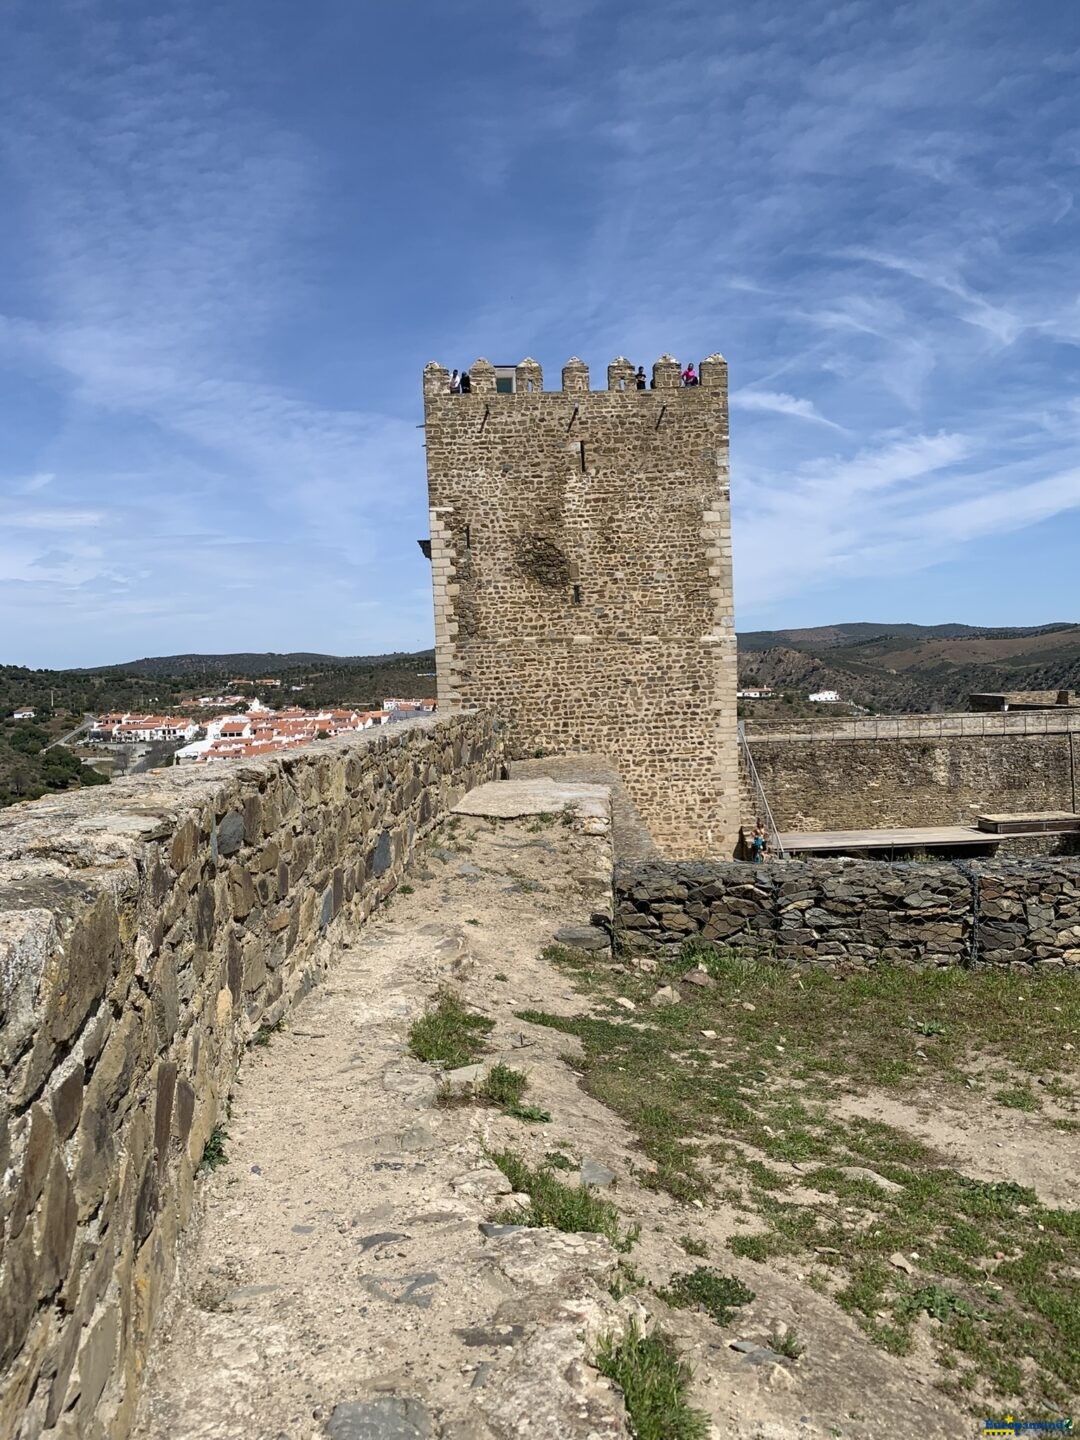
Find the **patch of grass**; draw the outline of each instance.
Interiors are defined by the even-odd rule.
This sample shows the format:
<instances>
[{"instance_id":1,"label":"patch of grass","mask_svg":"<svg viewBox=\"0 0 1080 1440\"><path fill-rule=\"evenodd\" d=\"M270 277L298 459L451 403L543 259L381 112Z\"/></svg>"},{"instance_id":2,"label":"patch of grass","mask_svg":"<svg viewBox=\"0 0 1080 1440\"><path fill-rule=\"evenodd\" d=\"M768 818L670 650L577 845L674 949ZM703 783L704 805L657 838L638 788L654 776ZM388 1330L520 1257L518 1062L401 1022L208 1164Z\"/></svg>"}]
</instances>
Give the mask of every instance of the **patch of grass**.
<instances>
[{"instance_id":1,"label":"patch of grass","mask_svg":"<svg viewBox=\"0 0 1080 1440\"><path fill-rule=\"evenodd\" d=\"M1035 1112L1041 1108L1040 1101L1027 1085L1017 1084L1013 1086L1003 1088L997 1091L994 1097L1001 1106L1028 1112Z\"/></svg>"},{"instance_id":2,"label":"patch of grass","mask_svg":"<svg viewBox=\"0 0 1080 1440\"><path fill-rule=\"evenodd\" d=\"M729 1324L737 1308L751 1302L756 1294L737 1279L707 1267L700 1266L691 1272L673 1277L669 1285L657 1292L667 1303L677 1308L704 1310L720 1325Z\"/></svg>"},{"instance_id":3,"label":"patch of grass","mask_svg":"<svg viewBox=\"0 0 1080 1440\"><path fill-rule=\"evenodd\" d=\"M750 1259L758 1263L765 1263L776 1251L768 1235L737 1235L727 1238L727 1248L737 1257Z\"/></svg>"},{"instance_id":4,"label":"patch of grass","mask_svg":"<svg viewBox=\"0 0 1080 1440\"><path fill-rule=\"evenodd\" d=\"M475 918L469 918L464 922L473 926L479 926L481 923L479 919Z\"/></svg>"},{"instance_id":5,"label":"patch of grass","mask_svg":"<svg viewBox=\"0 0 1080 1440\"><path fill-rule=\"evenodd\" d=\"M532 821L529 825L525 827L528 832L533 833L537 833L555 824L558 818L554 813L548 812L539 812L534 816Z\"/></svg>"},{"instance_id":6,"label":"patch of grass","mask_svg":"<svg viewBox=\"0 0 1080 1440\"><path fill-rule=\"evenodd\" d=\"M403 896L408 896L414 893L414 888L411 884L403 883L397 887L397 894Z\"/></svg>"},{"instance_id":7,"label":"patch of grass","mask_svg":"<svg viewBox=\"0 0 1080 1440\"><path fill-rule=\"evenodd\" d=\"M421 1061L440 1062L449 1070L471 1064L483 1051L482 1036L491 1031L494 1021L467 1011L456 994L452 990L444 989L437 993L435 1006L412 1024L409 1031L409 1046L412 1054Z\"/></svg>"},{"instance_id":8,"label":"patch of grass","mask_svg":"<svg viewBox=\"0 0 1080 1440\"><path fill-rule=\"evenodd\" d=\"M678 1356L670 1339L658 1328L644 1335L633 1320L621 1338L609 1332L598 1340L595 1364L601 1373L619 1385L623 1393L633 1435L639 1440L706 1440L710 1429L708 1417L688 1404L687 1396L692 1375L685 1362Z\"/></svg>"},{"instance_id":9,"label":"patch of grass","mask_svg":"<svg viewBox=\"0 0 1080 1440\"><path fill-rule=\"evenodd\" d=\"M641 1273L632 1263L620 1259L617 1263L616 1275L609 1287L609 1291L616 1300L620 1300L625 1296L641 1290L646 1284L645 1278Z\"/></svg>"},{"instance_id":10,"label":"patch of grass","mask_svg":"<svg viewBox=\"0 0 1080 1440\"><path fill-rule=\"evenodd\" d=\"M526 1105L515 1103L505 1107L503 1113L510 1117L515 1118L527 1123L536 1123L540 1124L549 1123L552 1118L550 1113L541 1107L534 1105Z\"/></svg>"},{"instance_id":11,"label":"patch of grass","mask_svg":"<svg viewBox=\"0 0 1080 1440\"><path fill-rule=\"evenodd\" d=\"M805 1344L801 1342L797 1330L793 1327L789 1327L782 1331L775 1326L770 1330L767 1341L770 1348L792 1360L797 1360L805 1351Z\"/></svg>"},{"instance_id":12,"label":"patch of grass","mask_svg":"<svg viewBox=\"0 0 1080 1440\"><path fill-rule=\"evenodd\" d=\"M509 976L502 972L496 972L493 977L494 980L500 982L508 982Z\"/></svg>"},{"instance_id":13,"label":"patch of grass","mask_svg":"<svg viewBox=\"0 0 1080 1440\"><path fill-rule=\"evenodd\" d=\"M679 1238L678 1242L686 1254L700 1258L705 1257L708 1253L708 1248L705 1242L689 1235L684 1235Z\"/></svg>"},{"instance_id":14,"label":"patch of grass","mask_svg":"<svg viewBox=\"0 0 1080 1440\"><path fill-rule=\"evenodd\" d=\"M970 1319L978 1319L982 1316L969 1302L941 1285L931 1284L917 1289L902 1297L894 1307L894 1313L901 1319L925 1313L938 1320L943 1322L955 1315Z\"/></svg>"},{"instance_id":15,"label":"patch of grass","mask_svg":"<svg viewBox=\"0 0 1080 1440\"><path fill-rule=\"evenodd\" d=\"M545 1152L545 1163L555 1169L563 1171L570 1171L577 1168L576 1162L560 1150Z\"/></svg>"},{"instance_id":16,"label":"patch of grass","mask_svg":"<svg viewBox=\"0 0 1080 1440\"><path fill-rule=\"evenodd\" d=\"M283 1031L285 1027L285 1017L281 1017L271 1024L262 1023L252 1037L250 1044L256 1047L262 1047L269 1044L272 1036Z\"/></svg>"},{"instance_id":17,"label":"patch of grass","mask_svg":"<svg viewBox=\"0 0 1080 1440\"><path fill-rule=\"evenodd\" d=\"M1018 1206L1033 1206L1038 1203L1035 1191L1028 1187L1007 1181L993 1182L982 1181L959 1175L956 1182L961 1195L968 1197L968 1208L973 1213L1013 1213Z\"/></svg>"},{"instance_id":18,"label":"patch of grass","mask_svg":"<svg viewBox=\"0 0 1080 1440\"><path fill-rule=\"evenodd\" d=\"M228 1133L221 1124L214 1126L208 1138L198 1167L199 1171L212 1171L229 1162L225 1147L228 1139Z\"/></svg>"},{"instance_id":19,"label":"patch of grass","mask_svg":"<svg viewBox=\"0 0 1080 1440\"><path fill-rule=\"evenodd\" d=\"M764 1265L781 1256L808 1258L812 1276L878 1345L893 1354L909 1354L918 1329L933 1315L932 1345L948 1379L985 1405L993 1395L1036 1412L1068 1410L1069 1398L1080 1392L1080 1314L1074 1278L1080 1270L1080 1221L1041 1206L1033 1189L1007 1179L980 1181L957 1174L940 1152L900 1129L834 1109L842 1098L888 1086L931 1103L975 1073L986 1091L964 1090L964 1103L994 1109L994 1090L1018 1091L1014 1104L1036 1108L1044 1094L1075 1096L1075 1059L1061 1044L1062 1034L1080 1031L1080 991L1073 976L952 969L914 972L879 966L855 975L791 969L760 957L697 941L647 975L596 955L552 947L544 955L594 1001L594 1012L570 1017L526 1009L517 1018L575 1037L580 1049L566 1056L587 1092L615 1112L635 1135L645 1158L634 1172L641 1184L688 1201L723 1198L763 1222L755 1233L731 1236L730 1252ZM703 966L716 983L711 989L684 988L681 1004L655 1010L647 1004L657 984L681 976L691 964ZM915 1278L888 1263L896 1251L918 1255ZM634 1002L634 1015L617 1013L616 997ZM1050 1082L1038 1090L1022 1081L1033 1073ZM851 1171L867 1168L891 1186ZM1058 1138L1047 1122L1048 1147Z\"/></svg>"},{"instance_id":20,"label":"patch of grass","mask_svg":"<svg viewBox=\"0 0 1080 1440\"><path fill-rule=\"evenodd\" d=\"M606 1236L616 1248L624 1252L630 1249L636 1238L632 1231L624 1233L620 1226L621 1217L615 1206L586 1187L572 1188L559 1181L548 1167L531 1168L522 1156L510 1150L491 1153L490 1159L509 1179L515 1192L529 1194L531 1204L527 1212L508 1211L497 1217L500 1221L539 1227L548 1226L562 1231L596 1233Z\"/></svg>"},{"instance_id":21,"label":"patch of grass","mask_svg":"<svg viewBox=\"0 0 1080 1440\"><path fill-rule=\"evenodd\" d=\"M500 1062L490 1068L480 1089L481 1096L493 1104L503 1106L518 1105L529 1085L525 1074Z\"/></svg>"}]
</instances>

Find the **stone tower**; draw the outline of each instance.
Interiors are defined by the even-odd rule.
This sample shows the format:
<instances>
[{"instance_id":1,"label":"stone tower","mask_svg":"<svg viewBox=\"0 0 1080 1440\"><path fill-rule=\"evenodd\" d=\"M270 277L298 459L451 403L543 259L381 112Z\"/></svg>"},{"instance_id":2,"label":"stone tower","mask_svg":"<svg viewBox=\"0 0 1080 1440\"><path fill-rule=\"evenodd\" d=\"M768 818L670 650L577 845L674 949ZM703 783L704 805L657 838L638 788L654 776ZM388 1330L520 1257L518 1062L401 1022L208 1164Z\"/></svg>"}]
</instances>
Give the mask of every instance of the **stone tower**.
<instances>
[{"instance_id":1,"label":"stone tower","mask_svg":"<svg viewBox=\"0 0 1080 1440\"><path fill-rule=\"evenodd\" d=\"M702 361L698 387L682 387L678 362L666 355L653 366L653 389L637 390L632 365L622 357L609 365L607 390L590 391L588 367L574 358L563 369L561 390L545 391L540 366L532 360L498 370L482 359L472 367L469 394L450 394L448 370L433 362L423 371L439 704L443 713L462 707L487 706L511 726L512 753L591 751L613 761L662 853L675 857L731 856L740 821L729 487L727 365L720 355Z\"/></svg>"}]
</instances>

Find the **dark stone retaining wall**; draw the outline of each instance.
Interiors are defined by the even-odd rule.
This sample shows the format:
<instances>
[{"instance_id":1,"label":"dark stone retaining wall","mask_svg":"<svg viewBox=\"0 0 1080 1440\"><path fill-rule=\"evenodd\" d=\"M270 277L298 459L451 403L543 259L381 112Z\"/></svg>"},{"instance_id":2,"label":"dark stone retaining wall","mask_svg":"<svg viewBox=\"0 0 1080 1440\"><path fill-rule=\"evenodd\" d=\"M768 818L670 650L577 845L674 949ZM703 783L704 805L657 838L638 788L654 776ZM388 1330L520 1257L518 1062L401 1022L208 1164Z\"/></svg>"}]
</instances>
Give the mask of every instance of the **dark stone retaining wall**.
<instances>
[{"instance_id":1,"label":"dark stone retaining wall","mask_svg":"<svg viewBox=\"0 0 1080 1440\"><path fill-rule=\"evenodd\" d=\"M397 885L417 838L470 787L498 773L501 742L489 717L477 713L447 720L411 722L258 760L173 769L0 811L0 1436L118 1437L129 1431L154 1320L173 1275L177 1240L192 1211L194 1176L230 1089L245 1045L260 1025L276 1021L327 965L342 926L355 926Z\"/></svg>"},{"instance_id":2,"label":"dark stone retaining wall","mask_svg":"<svg viewBox=\"0 0 1080 1440\"><path fill-rule=\"evenodd\" d=\"M892 864L837 859L767 863L759 866L737 863L657 862L617 867L615 886L615 940L638 952L661 951L693 937L757 950L787 962L866 966L882 962L918 967L956 965L1080 966L1080 859Z\"/></svg>"}]
</instances>

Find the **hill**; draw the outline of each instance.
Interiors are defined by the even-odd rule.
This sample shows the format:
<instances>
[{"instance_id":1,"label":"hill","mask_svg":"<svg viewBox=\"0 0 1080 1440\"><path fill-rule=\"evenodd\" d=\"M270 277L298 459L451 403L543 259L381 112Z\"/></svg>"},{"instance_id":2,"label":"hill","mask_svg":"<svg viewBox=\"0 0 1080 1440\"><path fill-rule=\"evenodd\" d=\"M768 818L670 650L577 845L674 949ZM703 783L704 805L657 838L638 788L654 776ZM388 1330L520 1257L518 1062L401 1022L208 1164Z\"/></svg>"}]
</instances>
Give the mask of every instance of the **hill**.
<instances>
[{"instance_id":1,"label":"hill","mask_svg":"<svg viewBox=\"0 0 1080 1440\"><path fill-rule=\"evenodd\" d=\"M229 678L240 676L248 677L279 676L286 672L308 667L384 668L398 662L410 662L420 659L433 659L433 651L416 652L392 652L383 655L343 657L314 652L242 652L227 654L187 654L145 658L117 664L64 673L96 675L118 673L153 676L219 675Z\"/></svg>"},{"instance_id":2,"label":"hill","mask_svg":"<svg viewBox=\"0 0 1080 1440\"><path fill-rule=\"evenodd\" d=\"M836 689L846 699L875 711L899 713L967 708L968 694L979 691L1080 689L1080 626L1064 622L1034 627L989 628L957 624L930 626L857 623L802 629L751 632L739 637L739 669L741 685L762 684L803 697L811 690ZM767 707L757 707L753 713L764 717Z\"/></svg>"},{"instance_id":3,"label":"hill","mask_svg":"<svg viewBox=\"0 0 1080 1440\"><path fill-rule=\"evenodd\" d=\"M313 710L332 704L371 710L389 696L424 698L435 694L434 651L373 656L341 657L302 653L274 654L186 655L150 658L85 670L42 670L0 665L0 806L53 790L100 782L104 779L56 741L76 729L87 714L96 715L106 711L167 713L180 708L194 695L219 693L227 681L243 676L257 681L241 692L273 706L290 704ZM35 711L31 721L15 721L13 712L23 708Z\"/></svg>"},{"instance_id":4,"label":"hill","mask_svg":"<svg viewBox=\"0 0 1080 1440\"><path fill-rule=\"evenodd\" d=\"M244 676L255 683L242 691L271 705L296 704L309 709L333 704L372 708L389 695L424 697L435 693L433 650L341 657L312 652L243 652L149 657L91 669L54 671L0 665L0 804L53 789L97 781L69 750L50 744L75 728L86 714L109 710L170 711L195 694L219 693L228 681ZM972 691L1080 689L1080 625L1063 622L1032 627L982 627L958 623L924 626L908 623L851 622L827 626L750 632L739 635L739 673L741 685L767 684L786 698L743 707L757 717L819 711L804 698L812 691L834 688L847 701L879 713L906 713L965 708ZM11 712L25 706L36 711L32 722L14 722Z\"/></svg>"}]
</instances>

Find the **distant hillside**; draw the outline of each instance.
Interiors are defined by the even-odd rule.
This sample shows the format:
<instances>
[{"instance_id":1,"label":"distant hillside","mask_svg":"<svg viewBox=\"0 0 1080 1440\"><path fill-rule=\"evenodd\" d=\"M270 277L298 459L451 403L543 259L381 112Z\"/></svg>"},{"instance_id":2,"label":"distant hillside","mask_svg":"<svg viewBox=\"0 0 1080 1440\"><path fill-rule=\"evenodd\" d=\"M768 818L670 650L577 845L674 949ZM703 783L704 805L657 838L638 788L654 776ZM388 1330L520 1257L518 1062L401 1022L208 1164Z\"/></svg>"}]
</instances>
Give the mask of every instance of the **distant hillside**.
<instances>
[{"instance_id":1,"label":"distant hillside","mask_svg":"<svg viewBox=\"0 0 1080 1440\"><path fill-rule=\"evenodd\" d=\"M227 678L237 677L256 678L279 675L283 672L309 666L362 668L367 667L383 668L405 661L426 660L433 661L434 651L392 652L383 655L342 657L313 652L244 652L228 654L188 654L146 658L67 673L181 676L192 674L220 674Z\"/></svg>"},{"instance_id":2,"label":"distant hillside","mask_svg":"<svg viewBox=\"0 0 1080 1440\"><path fill-rule=\"evenodd\" d=\"M808 692L834 688L847 700L882 714L966 708L971 691L1080 689L1080 624L1063 622L1029 627L982 627L959 623L924 626L909 623L853 622L826 626L749 632L739 636L739 674L742 685L765 684L804 706ZM335 656L313 652L246 652L149 657L88 670L36 671L0 665L0 717L21 704L34 705L52 737L75 724L84 712L111 709L167 709L191 694L216 693L233 677L278 680L280 685L257 685L250 691L271 704L293 703L309 707L337 703L371 707L387 695L429 696L435 693L433 650L362 656ZM756 703L749 713L765 717L782 701Z\"/></svg>"},{"instance_id":3,"label":"distant hillside","mask_svg":"<svg viewBox=\"0 0 1080 1440\"><path fill-rule=\"evenodd\" d=\"M943 640L974 637L990 640L1032 637L1076 629L1070 622L1059 622L1033 627L988 628L956 623L925 626L909 623L855 622L828 626L739 633L739 648L744 651L758 651L780 646L817 652L828 649L867 645L876 642Z\"/></svg>"},{"instance_id":4,"label":"distant hillside","mask_svg":"<svg viewBox=\"0 0 1080 1440\"><path fill-rule=\"evenodd\" d=\"M1080 626L1064 622L1041 626L992 628L956 624L933 626L858 623L803 629L755 632L739 636L739 672L742 685L761 684L802 697L811 690L835 689L846 699L876 711L897 713L966 708L968 694L979 691L1080 689ZM770 712L759 705L753 712L760 717Z\"/></svg>"},{"instance_id":5,"label":"distant hillside","mask_svg":"<svg viewBox=\"0 0 1080 1440\"><path fill-rule=\"evenodd\" d=\"M243 694L274 706L297 705L310 710L334 704L369 709L388 697L426 698L435 695L433 650L364 657L335 657L308 653L274 654L188 655L150 658L87 670L41 670L0 664L0 807L53 790L102 783L103 777L83 764L73 752L55 742L68 735L76 744L76 731L85 716L115 711L167 713L182 706L194 695L219 693L226 682L236 677L279 681L245 688ZM33 720L15 722L13 711L33 709Z\"/></svg>"}]
</instances>

